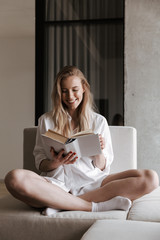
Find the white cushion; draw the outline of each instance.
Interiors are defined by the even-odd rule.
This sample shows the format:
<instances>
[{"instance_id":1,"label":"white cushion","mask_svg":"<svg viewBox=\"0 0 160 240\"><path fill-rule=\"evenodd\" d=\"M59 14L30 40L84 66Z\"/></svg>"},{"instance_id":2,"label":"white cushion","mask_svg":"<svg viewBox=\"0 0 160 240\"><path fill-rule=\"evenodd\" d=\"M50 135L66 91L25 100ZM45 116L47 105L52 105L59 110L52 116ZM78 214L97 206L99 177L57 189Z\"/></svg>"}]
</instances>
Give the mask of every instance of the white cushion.
<instances>
[{"instance_id":1,"label":"white cushion","mask_svg":"<svg viewBox=\"0 0 160 240\"><path fill-rule=\"evenodd\" d=\"M77 222L79 218L80 219L94 220L101 219L119 219L126 220L128 211L114 210L113 211L99 212L94 212L76 211L64 211L56 213L48 217L53 218L61 218L76 219Z\"/></svg>"},{"instance_id":2,"label":"white cushion","mask_svg":"<svg viewBox=\"0 0 160 240\"><path fill-rule=\"evenodd\" d=\"M158 223L152 223L135 221L109 220L99 220L95 222L83 236L80 240L105 240L109 239L114 240L159 240L160 238L160 224Z\"/></svg>"},{"instance_id":3,"label":"white cushion","mask_svg":"<svg viewBox=\"0 0 160 240\"><path fill-rule=\"evenodd\" d=\"M128 219L130 220L147 221L156 222L160 222L160 187L159 187L149 194L145 195L142 197L134 201L133 200L133 204L128 215ZM160 240L160 235L159 238Z\"/></svg>"},{"instance_id":4,"label":"white cushion","mask_svg":"<svg viewBox=\"0 0 160 240\"><path fill-rule=\"evenodd\" d=\"M132 127L122 126L109 126L110 130L112 141L114 156L114 160L111 166L111 173L119 172L124 171L130 169L136 169L137 167L137 133L136 129Z\"/></svg>"}]
</instances>

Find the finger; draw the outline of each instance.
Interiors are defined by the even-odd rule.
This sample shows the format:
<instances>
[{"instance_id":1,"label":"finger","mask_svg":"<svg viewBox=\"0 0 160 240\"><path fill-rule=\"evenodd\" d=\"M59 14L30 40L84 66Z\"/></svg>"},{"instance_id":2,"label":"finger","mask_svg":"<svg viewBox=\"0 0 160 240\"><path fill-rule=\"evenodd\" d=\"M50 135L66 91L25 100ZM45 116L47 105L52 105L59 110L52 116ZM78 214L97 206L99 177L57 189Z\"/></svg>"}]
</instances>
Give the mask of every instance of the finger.
<instances>
[{"instance_id":1,"label":"finger","mask_svg":"<svg viewBox=\"0 0 160 240\"><path fill-rule=\"evenodd\" d=\"M51 146L50 151L53 158L55 156L56 152L55 153L53 146L52 148Z\"/></svg>"},{"instance_id":2,"label":"finger","mask_svg":"<svg viewBox=\"0 0 160 240\"><path fill-rule=\"evenodd\" d=\"M64 154L64 149L63 149L58 153L57 158L61 159L63 154Z\"/></svg>"},{"instance_id":3,"label":"finger","mask_svg":"<svg viewBox=\"0 0 160 240\"><path fill-rule=\"evenodd\" d=\"M103 140L101 138L100 142L100 146L104 145L103 144Z\"/></svg>"},{"instance_id":4,"label":"finger","mask_svg":"<svg viewBox=\"0 0 160 240\"><path fill-rule=\"evenodd\" d=\"M102 136L101 133L100 135L99 133L98 135L101 140Z\"/></svg>"},{"instance_id":5,"label":"finger","mask_svg":"<svg viewBox=\"0 0 160 240\"><path fill-rule=\"evenodd\" d=\"M74 159L69 160L64 163L66 164L74 164L78 158L79 157L75 157Z\"/></svg>"},{"instance_id":6,"label":"finger","mask_svg":"<svg viewBox=\"0 0 160 240\"><path fill-rule=\"evenodd\" d=\"M102 143L101 147L102 151L104 149L104 145Z\"/></svg>"},{"instance_id":7,"label":"finger","mask_svg":"<svg viewBox=\"0 0 160 240\"><path fill-rule=\"evenodd\" d=\"M99 140L100 144L103 144L104 139L103 138L99 133Z\"/></svg>"},{"instance_id":8,"label":"finger","mask_svg":"<svg viewBox=\"0 0 160 240\"><path fill-rule=\"evenodd\" d=\"M76 153L75 152L73 153L74 152L69 152L64 159L64 163L66 164L73 160L73 158L75 158Z\"/></svg>"},{"instance_id":9,"label":"finger","mask_svg":"<svg viewBox=\"0 0 160 240\"><path fill-rule=\"evenodd\" d=\"M69 162L72 164L74 164L78 158L79 157L75 157L72 161Z\"/></svg>"},{"instance_id":10,"label":"finger","mask_svg":"<svg viewBox=\"0 0 160 240\"><path fill-rule=\"evenodd\" d=\"M105 140L106 139L102 138L103 142L103 148L105 148Z\"/></svg>"},{"instance_id":11,"label":"finger","mask_svg":"<svg viewBox=\"0 0 160 240\"><path fill-rule=\"evenodd\" d=\"M105 139L100 135L99 141L100 139L100 145L103 150L105 146Z\"/></svg>"},{"instance_id":12,"label":"finger","mask_svg":"<svg viewBox=\"0 0 160 240\"><path fill-rule=\"evenodd\" d=\"M50 152L53 152L54 154L58 154L57 153L53 147L51 147L50 150Z\"/></svg>"}]
</instances>

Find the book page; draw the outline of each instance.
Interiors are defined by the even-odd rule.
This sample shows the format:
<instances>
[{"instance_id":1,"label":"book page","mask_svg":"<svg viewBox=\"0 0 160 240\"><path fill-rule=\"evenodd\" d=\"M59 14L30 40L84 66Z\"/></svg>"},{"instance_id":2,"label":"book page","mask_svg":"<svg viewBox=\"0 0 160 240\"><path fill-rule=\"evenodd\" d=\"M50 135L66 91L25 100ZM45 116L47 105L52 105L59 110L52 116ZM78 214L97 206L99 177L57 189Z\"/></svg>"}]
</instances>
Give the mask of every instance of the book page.
<instances>
[{"instance_id":1,"label":"book page","mask_svg":"<svg viewBox=\"0 0 160 240\"><path fill-rule=\"evenodd\" d=\"M45 134L47 136L58 141L58 142L65 143L66 142L68 138L56 132L49 129Z\"/></svg>"},{"instance_id":2,"label":"book page","mask_svg":"<svg viewBox=\"0 0 160 240\"><path fill-rule=\"evenodd\" d=\"M77 137L90 134L93 134L93 131L90 129L76 133L75 134L70 137L72 138Z\"/></svg>"},{"instance_id":3,"label":"book page","mask_svg":"<svg viewBox=\"0 0 160 240\"><path fill-rule=\"evenodd\" d=\"M64 146L64 144L53 139L49 137L44 134L42 134L43 139L46 145L50 146L48 147L53 147L56 152L58 152L63 149L64 149L65 144Z\"/></svg>"},{"instance_id":4,"label":"book page","mask_svg":"<svg viewBox=\"0 0 160 240\"><path fill-rule=\"evenodd\" d=\"M56 152L58 152L62 150L63 148L65 152L63 153L65 154L69 153L71 151L76 153L78 157L82 157L81 156L79 148L79 145L77 139L72 139L73 141L69 143L69 142L66 144L64 144L53 139L52 139L44 134L42 134L43 139L46 145L50 146L48 147L53 147Z\"/></svg>"}]
</instances>

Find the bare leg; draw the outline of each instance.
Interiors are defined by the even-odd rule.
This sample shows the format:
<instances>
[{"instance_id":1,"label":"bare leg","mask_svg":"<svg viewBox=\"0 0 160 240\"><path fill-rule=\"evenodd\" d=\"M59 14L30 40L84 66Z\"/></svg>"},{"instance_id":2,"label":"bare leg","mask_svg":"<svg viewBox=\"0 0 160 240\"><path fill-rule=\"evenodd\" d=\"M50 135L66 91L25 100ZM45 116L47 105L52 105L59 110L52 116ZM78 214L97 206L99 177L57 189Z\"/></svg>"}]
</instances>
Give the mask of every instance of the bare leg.
<instances>
[{"instance_id":1,"label":"bare leg","mask_svg":"<svg viewBox=\"0 0 160 240\"><path fill-rule=\"evenodd\" d=\"M74 210L91 211L92 209L92 204L89 202L75 196L71 195L71 194L66 192L57 186L53 184L50 183L42 177L33 172L26 170L22 170L18 169L12 171L8 173L5 179L6 186L10 193L16 198L22 201L31 206L39 208L46 207L69 210Z\"/></svg>"},{"instance_id":2,"label":"bare leg","mask_svg":"<svg viewBox=\"0 0 160 240\"><path fill-rule=\"evenodd\" d=\"M5 180L6 186L13 196L26 203L29 205L36 207L47 207L59 209L72 210L92 211L92 202L104 202L117 196L121 196L126 197L133 200L145 194L150 192L155 189L158 185L158 178L155 172L146 170L145 171L133 170L128 171L108 176L102 183L102 185L100 188L82 195L78 197L72 195L66 192L57 186L52 184L48 182L42 177L38 175L33 172L25 170L14 170L7 174Z\"/></svg>"},{"instance_id":3,"label":"bare leg","mask_svg":"<svg viewBox=\"0 0 160 240\"><path fill-rule=\"evenodd\" d=\"M110 175L106 178L104 179L100 188L90 192L84 194L78 197L88 201L98 202L102 202L113 198L116 196L121 196L131 199L129 200L134 200L152 191L156 188L158 187L159 183L158 175L154 171L150 170L130 170Z\"/></svg>"}]
</instances>

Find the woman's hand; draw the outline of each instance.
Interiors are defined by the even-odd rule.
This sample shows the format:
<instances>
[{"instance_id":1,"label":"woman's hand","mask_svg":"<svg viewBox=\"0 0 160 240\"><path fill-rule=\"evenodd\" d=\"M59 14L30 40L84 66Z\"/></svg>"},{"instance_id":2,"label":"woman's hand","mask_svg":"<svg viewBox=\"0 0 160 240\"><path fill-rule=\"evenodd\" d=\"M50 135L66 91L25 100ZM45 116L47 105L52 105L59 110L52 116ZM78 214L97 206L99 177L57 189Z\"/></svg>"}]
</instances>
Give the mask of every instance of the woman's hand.
<instances>
[{"instance_id":1,"label":"woman's hand","mask_svg":"<svg viewBox=\"0 0 160 240\"><path fill-rule=\"evenodd\" d=\"M99 134L99 138L100 144L102 151L105 147L105 139L101 136L103 135Z\"/></svg>"},{"instance_id":2,"label":"woman's hand","mask_svg":"<svg viewBox=\"0 0 160 240\"><path fill-rule=\"evenodd\" d=\"M69 164L74 164L74 163L77 159L79 157L77 157L75 152L71 152L71 151L67 154L64 156L64 150L62 150L58 153L55 152L53 147L52 146L50 151L52 156L53 161L53 165L55 165L55 168L59 167L60 165Z\"/></svg>"},{"instance_id":3,"label":"woman's hand","mask_svg":"<svg viewBox=\"0 0 160 240\"><path fill-rule=\"evenodd\" d=\"M52 160L45 159L41 162L40 167L39 166L40 171L46 172L51 171L57 168L61 165L68 164L74 164L75 162L78 158L76 155L76 153L70 152L64 156L64 150L61 150L59 153L55 152L53 147L51 147L50 152L51 152Z\"/></svg>"},{"instance_id":4,"label":"woman's hand","mask_svg":"<svg viewBox=\"0 0 160 240\"><path fill-rule=\"evenodd\" d=\"M104 170L106 162L106 160L103 154L104 153L100 153L102 154L96 155L92 157L94 165L99 168L99 169ZM102 151L105 147L105 139L101 136L103 135L99 134L99 138L100 144Z\"/></svg>"}]
</instances>

